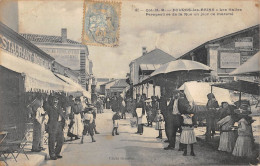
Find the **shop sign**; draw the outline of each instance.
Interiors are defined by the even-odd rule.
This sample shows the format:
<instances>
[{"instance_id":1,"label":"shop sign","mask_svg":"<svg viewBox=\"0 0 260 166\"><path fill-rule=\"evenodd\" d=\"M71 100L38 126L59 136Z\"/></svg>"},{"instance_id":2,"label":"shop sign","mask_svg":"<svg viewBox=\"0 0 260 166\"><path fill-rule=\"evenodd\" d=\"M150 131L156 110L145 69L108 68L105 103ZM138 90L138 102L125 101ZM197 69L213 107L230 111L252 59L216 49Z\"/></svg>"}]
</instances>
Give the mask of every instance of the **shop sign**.
<instances>
[{"instance_id":1,"label":"shop sign","mask_svg":"<svg viewBox=\"0 0 260 166\"><path fill-rule=\"evenodd\" d=\"M0 34L0 48L12 54L13 55L18 57L32 62L44 67L48 69L50 69L51 65L50 64L47 60L43 59L42 57L26 48L26 47L16 43L2 34Z\"/></svg>"},{"instance_id":2,"label":"shop sign","mask_svg":"<svg viewBox=\"0 0 260 166\"><path fill-rule=\"evenodd\" d=\"M220 57L220 68L236 68L240 66L240 53L225 52L221 52Z\"/></svg>"},{"instance_id":3,"label":"shop sign","mask_svg":"<svg viewBox=\"0 0 260 166\"><path fill-rule=\"evenodd\" d=\"M246 37L242 38L238 38L235 42L235 48L239 49L241 51L252 51L253 49L253 38L251 37Z\"/></svg>"},{"instance_id":4,"label":"shop sign","mask_svg":"<svg viewBox=\"0 0 260 166\"><path fill-rule=\"evenodd\" d=\"M64 66L71 68L73 70L77 70L81 69L79 67L81 66L85 68L85 62L87 60L83 60L84 56L82 59L82 61L80 61L80 49L78 48L74 49L60 48L50 48L40 47L43 51L52 56L55 60L56 61Z\"/></svg>"}]
</instances>

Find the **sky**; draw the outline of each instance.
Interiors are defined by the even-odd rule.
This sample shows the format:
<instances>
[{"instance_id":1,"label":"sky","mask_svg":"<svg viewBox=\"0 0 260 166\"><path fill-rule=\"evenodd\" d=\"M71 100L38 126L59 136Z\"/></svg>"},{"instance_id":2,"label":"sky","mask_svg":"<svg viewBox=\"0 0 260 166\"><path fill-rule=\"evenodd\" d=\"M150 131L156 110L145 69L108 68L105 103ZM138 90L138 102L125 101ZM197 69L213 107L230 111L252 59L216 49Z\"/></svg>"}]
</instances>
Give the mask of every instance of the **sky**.
<instances>
[{"instance_id":1,"label":"sky","mask_svg":"<svg viewBox=\"0 0 260 166\"><path fill-rule=\"evenodd\" d=\"M172 1L147 1L123 1L122 5L120 23L120 32L119 47L114 47L88 46L89 52L89 57L93 62L93 72L96 77L121 78L125 78L129 70L129 63L142 55L142 47L146 46L148 52L158 48L177 58L192 49L209 40L216 38L259 24L259 10L256 6L255 1ZM67 28L68 34L68 38L76 41L81 42L82 25L83 15L83 1L79 0L75 1L19 1L19 33L27 33L51 35L55 35L60 36L61 32L61 28ZM224 9L235 8L242 9L242 12L237 12L232 16L188 16L184 17L178 16L146 16L146 9L154 9L156 8L160 9L193 8L207 8ZM136 12L136 8L145 11Z\"/></svg>"}]
</instances>

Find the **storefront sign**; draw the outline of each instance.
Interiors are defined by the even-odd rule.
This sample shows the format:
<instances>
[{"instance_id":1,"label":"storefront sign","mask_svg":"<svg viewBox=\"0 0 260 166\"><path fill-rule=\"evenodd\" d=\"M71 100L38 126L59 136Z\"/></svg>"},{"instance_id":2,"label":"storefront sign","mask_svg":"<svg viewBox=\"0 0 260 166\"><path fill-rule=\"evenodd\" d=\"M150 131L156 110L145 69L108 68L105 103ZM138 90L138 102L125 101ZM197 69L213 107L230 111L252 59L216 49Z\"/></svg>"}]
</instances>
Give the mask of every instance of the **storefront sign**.
<instances>
[{"instance_id":1,"label":"storefront sign","mask_svg":"<svg viewBox=\"0 0 260 166\"><path fill-rule=\"evenodd\" d=\"M50 62L44 59L37 54L31 51L27 48L26 47L19 44L18 44L5 36L1 34L0 35L0 48L12 54L13 55L26 60L30 61L46 68L49 69L51 68L51 66Z\"/></svg>"},{"instance_id":2,"label":"storefront sign","mask_svg":"<svg viewBox=\"0 0 260 166\"><path fill-rule=\"evenodd\" d=\"M225 52L221 52L220 57L220 68L236 68L240 66L240 53Z\"/></svg>"},{"instance_id":3,"label":"storefront sign","mask_svg":"<svg viewBox=\"0 0 260 166\"><path fill-rule=\"evenodd\" d=\"M242 51L242 50L245 51L252 51L253 49L253 38L251 37L243 37L245 38L240 38L235 41L235 48L236 48Z\"/></svg>"},{"instance_id":4,"label":"storefront sign","mask_svg":"<svg viewBox=\"0 0 260 166\"><path fill-rule=\"evenodd\" d=\"M38 46L43 50L43 51L52 56L55 60L56 61L64 66L68 67L73 70L78 70L80 69L80 65L84 65L84 68L86 62L82 60L82 62L80 62L80 49L78 48L74 49L60 48L46 48Z\"/></svg>"}]
</instances>

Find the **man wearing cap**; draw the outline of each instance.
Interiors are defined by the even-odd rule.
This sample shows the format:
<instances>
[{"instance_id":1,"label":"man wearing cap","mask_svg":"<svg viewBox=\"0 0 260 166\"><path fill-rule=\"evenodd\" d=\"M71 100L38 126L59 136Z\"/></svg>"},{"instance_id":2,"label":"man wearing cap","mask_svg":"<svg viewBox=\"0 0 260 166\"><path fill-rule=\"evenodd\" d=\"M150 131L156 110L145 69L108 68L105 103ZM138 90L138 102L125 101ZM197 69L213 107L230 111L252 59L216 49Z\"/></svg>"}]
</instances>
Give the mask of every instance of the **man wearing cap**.
<instances>
[{"instance_id":1,"label":"man wearing cap","mask_svg":"<svg viewBox=\"0 0 260 166\"><path fill-rule=\"evenodd\" d=\"M58 104L58 98L56 95L52 97L49 97L49 103L45 105L46 111L49 117L48 126L48 135L49 133L48 143L50 159L52 160L56 160L58 158L62 158L62 156L60 154L63 144L64 141L63 128L66 117L62 109ZM56 147L55 145L56 143Z\"/></svg>"}]
</instances>

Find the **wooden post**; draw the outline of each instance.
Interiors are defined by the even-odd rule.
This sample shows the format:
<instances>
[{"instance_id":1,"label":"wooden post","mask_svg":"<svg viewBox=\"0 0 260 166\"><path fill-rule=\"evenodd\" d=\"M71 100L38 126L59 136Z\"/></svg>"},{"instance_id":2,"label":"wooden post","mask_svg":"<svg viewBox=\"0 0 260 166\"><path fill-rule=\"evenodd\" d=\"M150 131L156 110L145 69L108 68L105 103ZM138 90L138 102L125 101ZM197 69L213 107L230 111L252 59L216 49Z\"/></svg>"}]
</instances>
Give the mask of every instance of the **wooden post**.
<instances>
[{"instance_id":1,"label":"wooden post","mask_svg":"<svg viewBox=\"0 0 260 166\"><path fill-rule=\"evenodd\" d=\"M241 104L241 92L240 90L239 97L239 108Z\"/></svg>"}]
</instances>

